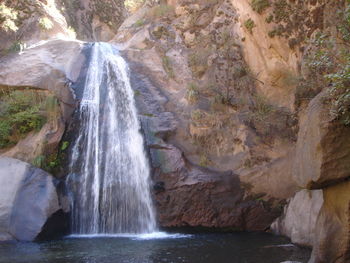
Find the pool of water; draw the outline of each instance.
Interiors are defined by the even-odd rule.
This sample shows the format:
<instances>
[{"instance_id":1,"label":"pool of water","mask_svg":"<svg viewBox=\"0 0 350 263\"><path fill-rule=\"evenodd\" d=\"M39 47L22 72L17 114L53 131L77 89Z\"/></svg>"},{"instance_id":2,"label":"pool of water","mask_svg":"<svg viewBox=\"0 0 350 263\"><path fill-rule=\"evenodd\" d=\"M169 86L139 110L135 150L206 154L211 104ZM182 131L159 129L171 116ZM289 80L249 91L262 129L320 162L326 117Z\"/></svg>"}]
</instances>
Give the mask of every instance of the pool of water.
<instances>
[{"instance_id":1,"label":"pool of water","mask_svg":"<svg viewBox=\"0 0 350 263\"><path fill-rule=\"evenodd\" d=\"M182 262L195 263L278 263L289 260L293 261L306 262L310 254L309 250L293 246L288 239L268 234L262 233L194 234L172 234L159 233L152 235L143 235L99 236L69 237L59 240L46 242L28 243L19 242L11 243L0 243L0 263L19 263L23 262L38 263L132 263L178 263Z\"/></svg>"}]
</instances>

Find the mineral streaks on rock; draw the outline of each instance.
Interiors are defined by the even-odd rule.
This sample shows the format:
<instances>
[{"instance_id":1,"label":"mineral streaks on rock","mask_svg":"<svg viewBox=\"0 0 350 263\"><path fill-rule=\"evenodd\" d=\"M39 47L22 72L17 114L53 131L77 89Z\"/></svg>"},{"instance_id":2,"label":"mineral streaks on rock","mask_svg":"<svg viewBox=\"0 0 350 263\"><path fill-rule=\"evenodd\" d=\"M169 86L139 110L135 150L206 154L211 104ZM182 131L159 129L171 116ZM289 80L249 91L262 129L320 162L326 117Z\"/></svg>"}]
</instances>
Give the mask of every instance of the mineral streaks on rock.
<instances>
[{"instance_id":1,"label":"mineral streaks on rock","mask_svg":"<svg viewBox=\"0 0 350 263\"><path fill-rule=\"evenodd\" d=\"M58 198L54 182L54 178L42 170L34 167L28 164L18 160L10 158L0 158L0 241L13 240L28 241L32 241L38 236L47 220L56 212L60 209Z\"/></svg>"}]
</instances>

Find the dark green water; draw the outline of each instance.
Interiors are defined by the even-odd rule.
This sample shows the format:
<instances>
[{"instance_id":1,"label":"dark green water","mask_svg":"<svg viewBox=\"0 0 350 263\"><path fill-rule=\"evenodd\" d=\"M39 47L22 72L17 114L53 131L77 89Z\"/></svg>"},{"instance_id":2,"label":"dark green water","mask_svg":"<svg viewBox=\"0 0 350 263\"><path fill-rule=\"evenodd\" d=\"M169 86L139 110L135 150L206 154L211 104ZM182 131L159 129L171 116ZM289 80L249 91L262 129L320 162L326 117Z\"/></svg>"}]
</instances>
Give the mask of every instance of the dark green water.
<instances>
[{"instance_id":1,"label":"dark green water","mask_svg":"<svg viewBox=\"0 0 350 263\"><path fill-rule=\"evenodd\" d=\"M77 238L67 238L55 241L34 243L0 243L0 263L18 263L22 262L39 263L132 263L176 263L180 262L197 263L277 263L289 260L293 261L306 262L310 254L309 250L296 247L290 244L288 240L284 238L262 233L237 233L233 234L208 234L182 235L175 235L164 238L159 237L150 239L146 237L113 237Z\"/></svg>"}]
</instances>

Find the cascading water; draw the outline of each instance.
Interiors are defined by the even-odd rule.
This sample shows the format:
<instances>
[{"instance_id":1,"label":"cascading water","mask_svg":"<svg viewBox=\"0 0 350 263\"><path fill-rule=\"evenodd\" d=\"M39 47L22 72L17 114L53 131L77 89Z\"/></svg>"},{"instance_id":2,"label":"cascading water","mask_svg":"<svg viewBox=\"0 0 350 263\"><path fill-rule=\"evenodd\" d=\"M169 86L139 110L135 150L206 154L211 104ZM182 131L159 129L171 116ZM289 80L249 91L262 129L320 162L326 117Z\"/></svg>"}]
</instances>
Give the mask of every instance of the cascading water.
<instances>
[{"instance_id":1,"label":"cascading water","mask_svg":"<svg viewBox=\"0 0 350 263\"><path fill-rule=\"evenodd\" d=\"M94 43L92 49L91 58L86 77L85 85L79 110L79 120L80 126L78 135L73 146L70 164L70 172L67 183L72 195L72 233L77 234L107 234L130 233L149 233L155 231L156 226L149 186L149 168L144 149L144 145L134 101L133 92L130 85L128 67L124 60L112 46L106 43Z\"/></svg>"}]
</instances>

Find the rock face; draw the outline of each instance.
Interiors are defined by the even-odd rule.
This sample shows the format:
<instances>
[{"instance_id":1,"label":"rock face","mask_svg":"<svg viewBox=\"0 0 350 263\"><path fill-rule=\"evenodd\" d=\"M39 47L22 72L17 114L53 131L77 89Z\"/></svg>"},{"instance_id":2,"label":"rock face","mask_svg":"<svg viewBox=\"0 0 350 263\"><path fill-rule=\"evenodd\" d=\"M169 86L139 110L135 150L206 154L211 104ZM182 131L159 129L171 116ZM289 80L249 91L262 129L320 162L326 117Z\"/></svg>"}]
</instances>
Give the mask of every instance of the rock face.
<instances>
[{"instance_id":1,"label":"rock face","mask_svg":"<svg viewBox=\"0 0 350 263\"><path fill-rule=\"evenodd\" d=\"M161 224L168 226L222 226L240 229L264 229L255 222L247 228L238 222L240 217L248 226L250 221L249 216L240 212L240 206L250 207L246 211L255 211L255 205L247 206L248 200L278 208L288 198L289 203L282 216L272 225L275 232L291 237L293 242L314 248L311 262L346 262L349 249L346 245L348 232L348 198L343 196L344 203L337 199L336 189L345 189L350 175L349 142L349 129L330 116L328 101L324 99L328 91L323 78L320 87L311 81L312 94L304 95L311 90L302 90L312 77L307 68L307 57L311 48L308 39L313 39L318 32L327 29L334 31L336 9L344 10L345 1L284 1L280 0L260 1L195 1L170 0L166 1L151 1L122 24L117 35L111 42L120 44L132 65L132 71L148 77L146 85L134 85L154 172L155 196ZM341 238L339 246L325 237L339 234ZM270 217L274 215L275 209L267 209ZM228 199L229 203L215 201ZM264 214L266 210L258 212Z\"/></svg>"},{"instance_id":2,"label":"rock face","mask_svg":"<svg viewBox=\"0 0 350 263\"><path fill-rule=\"evenodd\" d=\"M14 240L27 241L32 241L38 236L47 220L56 212L60 209L58 198L54 182L54 178L42 170L34 167L28 164L15 159L7 158L0 158L0 236L0 241Z\"/></svg>"},{"instance_id":3,"label":"rock face","mask_svg":"<svg viewBox=\"0 0 350 263\"><path fill-rule=\"evenodd\" d=\"M71 115L75 108L75 100L69 85L78 79L85 60L83 53L84 43L77 41L51 40L37 45L37 46L27 49L20 54L11 54L0 58L0 88L6 92L18 89L32 89L35 91L44 93L48 96L57 98L59 108L55 117L50 119L43 127L40 132L32 132L27 137L22 139L15 147L1 151L0 155L16 158L27 162L31 162L38 156L45 154L52 154L58 146L65 130L66 124L69 122Z\"/></svg>"},{"instance_id":4,"label":"rock face","mask_svg":"<svg viewBox=\"0 0 350 263\"><path fill-rule=\"evenodd\" d=\"M58 0L58 4L64 8L64 13L68 22L77 32L78 39L89 41L109 41L114 37L119 27L123 21L126 15L126 10L124 5L124 1L114 0L78 0L74 1L68 0Z\"/></svg>"},{"instance_id":5,"label":"rock face","mask_svg":"<svg viewBox=\"0 0 350 263\"><path fill-rule=\"evenodd\" d=\"M319 188L341 181L350 177L350 140L349 136L344 136L350 132L349 128L335 121L329 116L328 110L324 102L327 92L322 92L311 101L305 113L300 122L300 127L296 149L296 157L293 168L293 176L300 187L309 188Z\"/></svg>"},{"instance_id":6,"label":"rock face","mask_svg":"<svg viewBox=\"0 0 350 263\"><path fill-rule=\"evenodd\" d=\"M329 115L327 108L327 104L324 100L324 91L314 98L301 116L300 129L296 149L296 158L294 162L293 175L300 186L318 190L303 190L297 193L289 202L282 217L273 223L272 228L276 233L289 236L296 243L313 247L312 257L309 263L332 262L348 262L350 253L348 245L349 241L349 208L350 204L349 195L349 157L349 128L334 121Z\"/></svg>"},{"instance_id":7,"label":"rock face","mask_svg":"<svg viewBox=\"0 0 350 263\"><path fill-rule=\"evenodd\" d=\"M148 148L153 170L151 174L154 184L154 197L159 222L162 227L196 227L219 228L230 230L264 231L279 213L278 209L273 209L273 203L263 201L247 192L241 183L239 177L231 172L224 172L218 173L192 163L188 161L179 148L168 142L179 126L174 114L165 110L167 99L149 79L143 75L144 66L135 63L130 64L133 73L131 77L133 87L137 93L136 99Z\"/></svg>"}]
</instances>

